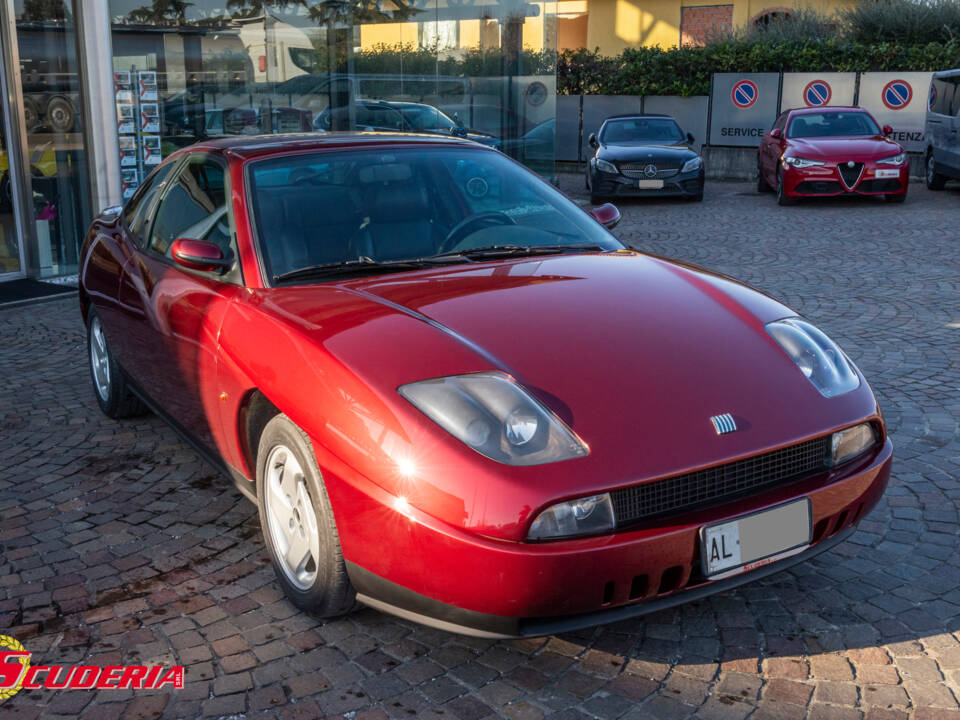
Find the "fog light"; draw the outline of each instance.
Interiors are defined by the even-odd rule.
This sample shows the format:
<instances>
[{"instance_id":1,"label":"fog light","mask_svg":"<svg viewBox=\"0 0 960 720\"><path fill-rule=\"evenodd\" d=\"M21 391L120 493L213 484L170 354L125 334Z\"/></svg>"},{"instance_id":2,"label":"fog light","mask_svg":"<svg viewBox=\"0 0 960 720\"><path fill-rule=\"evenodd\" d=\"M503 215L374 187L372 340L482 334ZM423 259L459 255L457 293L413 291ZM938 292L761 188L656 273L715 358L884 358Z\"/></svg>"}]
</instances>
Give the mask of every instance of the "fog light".
<instances>
[{"instance_id":1,"label":"fog light","mask_svg":"<svg viewBox=\"0 0 960 720\"><path fill-rule=\"evenodd\" d=\"M607 533L615 529L615 520L610 495L606 493L556 504L541 513L533 523L527 537L531 540L555 539Z\"/></svg>"},{"instance_id":2,"label":"fog light","mask_svg":"<svg viewBox=\"0 0 960 720\"><path fill-rule=\"evenodd\" d=\"M831 450L831 465L838 465L863 453L876 443L876 435L870 423L865 423L834 433L832 437Z\"/></svg>"}]
</instances>

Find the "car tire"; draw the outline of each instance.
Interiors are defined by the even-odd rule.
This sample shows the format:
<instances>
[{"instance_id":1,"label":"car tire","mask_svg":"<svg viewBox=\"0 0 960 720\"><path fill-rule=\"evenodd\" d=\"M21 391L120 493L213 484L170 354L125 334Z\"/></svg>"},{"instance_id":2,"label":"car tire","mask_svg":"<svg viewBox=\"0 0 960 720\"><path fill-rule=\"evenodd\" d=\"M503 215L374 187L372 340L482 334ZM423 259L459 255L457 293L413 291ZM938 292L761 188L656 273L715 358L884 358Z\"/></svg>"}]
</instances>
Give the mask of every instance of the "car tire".
<instances>
[{"instance_id":1,"label":"car tire","mask_svg":"<svg viewBox=\"0 0 960 720\"><path fill-rule=\"evenodd\" d=\"M905 202L907 194L905 193L898 194L888 194L884 196L885 201L889 203L896 203L900 204Z\"/></svg>"},{"instance_id":2,"label":"car tire","mask_svg":"<svg viewBox=\"0 0 960 720\"><path fill-rule=\"evenodd\" d=\"M103 332L101 320L92 306L88 311L87 324L87 339L88 359L95 398L103 413L114 420L141 415L147 412L147 407L129 388L122 372L112 355Z\"/></svg>"},{"instance_id":3,"label":"car tire","mask_svg":"<svg viewBox=\"0 0 960 720\"><path fill-rule=\"evenodd\" d=\"M935 171L935 163L932 153L928 153L926 158L925 171L925 179L927 188L934 191L939 191L944 189L947 177Z\"/></svg>"},{"instance_id":4,"label":"car tire","mask_svg":"<svg viewBox=\"0 0 960 720\"><path fill-rule=\"evenodd\" d=\"M47 122L55 132L62 133L70 132L74 126L74 109L70 100L64 97L55 97L48 102L45 113Z\"/></svg>"},{"instance_id":5,"label":"car tire","mask_svg":"<svg viewBox=\"0 0 960 720\"><path fill-rule=\"evenodd\" d=\"M757 182L756 187L758 193L765 193L769 192L771 188L763 178L762 172L758 165L757 172Z\"/></svg>"},{"instance_id":6,"label":"car tire","mask_svg":"<svg viewBox=\"0 0 960 720\"><path fill-rule=\"evenodd\" d=\"M777 181L776 196L778 205L785 206L794 204L795 200L787 195L785 190L782 176L782 172L778 169L777 176Z\"/></svg>"},{"instance_id":7,"label":"car tire","mask_svg":"<svg viewBox=\"0 0 960 720\"><path fill-rule=\"evenodd\" d=\"M280 585L291 603L322 618L336 617L352 611L356 604L355 593L347 574L337 529L328 494L308 436L284 415L280 413L265 425L258 444L256 476L257 501L264 540Z\"/></svg>"}]
</instances>

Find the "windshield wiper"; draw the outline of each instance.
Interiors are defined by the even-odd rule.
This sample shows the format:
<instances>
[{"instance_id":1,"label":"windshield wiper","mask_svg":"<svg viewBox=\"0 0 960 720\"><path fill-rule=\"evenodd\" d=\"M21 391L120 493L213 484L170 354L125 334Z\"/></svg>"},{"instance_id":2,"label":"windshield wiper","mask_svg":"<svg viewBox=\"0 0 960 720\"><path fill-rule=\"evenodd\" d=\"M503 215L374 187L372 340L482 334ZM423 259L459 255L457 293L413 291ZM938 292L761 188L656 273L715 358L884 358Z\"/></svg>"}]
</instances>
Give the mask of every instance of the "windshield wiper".
<instances>
[{"instance_id":1,"label":"windshield wiper","mask_svg":"<svg viewBox=\"0 0 960 720\"><path fill-rule=\"evenodd\" d=\"M478 260L505 257L559 254L567 252L606 251L610 249L597 244L591 243L581 243L577 244L521 246L517 245L494 245L462 250L454 250L438 254L433 258L463 258L471 260Z\"/></svg>"},{"instance_id":2,"label":"windshield wiper","mask_svg":"<svg viewBox=\"0 0 960 720\"><path fill-rule=\"evenodd\" d=\"M274 283L297 279L342 275L400 271L420 269L438 264L451 262L451 259L443 259L436 261L430 257L406 260L378 261L366 256L361 256L355 260L333 263L319 264L299 268L273 276Z\"/></svg>"}]
</instances>

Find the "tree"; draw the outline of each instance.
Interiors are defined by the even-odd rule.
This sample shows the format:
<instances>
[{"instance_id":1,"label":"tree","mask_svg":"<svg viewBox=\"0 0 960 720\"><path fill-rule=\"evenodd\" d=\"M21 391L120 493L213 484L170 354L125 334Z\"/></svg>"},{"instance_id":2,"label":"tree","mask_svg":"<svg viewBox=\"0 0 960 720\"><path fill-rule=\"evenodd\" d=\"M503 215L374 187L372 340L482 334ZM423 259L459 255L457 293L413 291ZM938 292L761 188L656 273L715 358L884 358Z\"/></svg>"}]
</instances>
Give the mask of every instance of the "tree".
<instances>
[{"instance_id":1,"label":"tree","mask_svg":"<svg viewBox=\"0 0 960 720\"><path fill-rule=\"evenodd\" d=\"M181 0L153 0L152 4L131 11L126 18L128 22L148 24L186 24L186 10L195 4Z\"/></svg>"}]
</instances>

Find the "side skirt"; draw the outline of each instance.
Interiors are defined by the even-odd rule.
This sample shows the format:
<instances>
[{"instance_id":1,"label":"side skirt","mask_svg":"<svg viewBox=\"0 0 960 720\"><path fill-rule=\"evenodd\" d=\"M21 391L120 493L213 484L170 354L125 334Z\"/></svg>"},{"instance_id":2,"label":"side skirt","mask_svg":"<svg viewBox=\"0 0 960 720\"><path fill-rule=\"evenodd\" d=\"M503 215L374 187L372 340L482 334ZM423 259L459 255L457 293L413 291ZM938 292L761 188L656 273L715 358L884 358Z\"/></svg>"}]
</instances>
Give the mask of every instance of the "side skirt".
<instances>
[{"instance_id":1,"label":"side skirt","mask_svg":"<svg viewBox=\"0 0 960 720\"><path fill-rule=\"evenodd\" d=\"M124 377L131 391L155 414L165 422L208 463L231 480L234 485L247 499L256 504L257 500L255 482L238 469L227 463L221 457L205 444L198 439L171 416L167 413L141 388L124 372Z\"/></svg>"}]
</instances>

